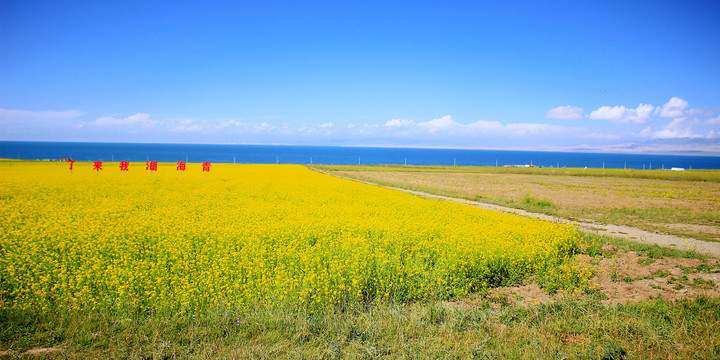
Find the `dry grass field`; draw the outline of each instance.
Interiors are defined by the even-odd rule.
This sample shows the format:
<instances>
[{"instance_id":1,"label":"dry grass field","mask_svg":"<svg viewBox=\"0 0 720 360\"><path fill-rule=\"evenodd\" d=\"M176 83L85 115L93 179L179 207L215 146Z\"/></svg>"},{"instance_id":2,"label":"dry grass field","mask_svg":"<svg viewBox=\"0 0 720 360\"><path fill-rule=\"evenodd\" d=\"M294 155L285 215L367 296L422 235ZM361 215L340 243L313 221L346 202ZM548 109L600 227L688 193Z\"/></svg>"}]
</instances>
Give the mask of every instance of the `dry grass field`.
<instances>
[{"instance_id":1,"label":"dry grass field","mask_svg":"<svg viewBox=\"0 0 720 360\"><path fill-rule=\"evenodd\" d=\"M720 182L713 179L720 178L719 172L704 171L679 173L658 170L654 173L646 171L612 169L606 172L558 169L539 169L535 171L523 169L469 168L446 168L360 167L323 167L323 170L331 170L342 176L381 184L462 198L549 214L570 219L589 219L604 223L632 226L647 230L710 241L720 241Z\"/></svg>"}]
</instances>

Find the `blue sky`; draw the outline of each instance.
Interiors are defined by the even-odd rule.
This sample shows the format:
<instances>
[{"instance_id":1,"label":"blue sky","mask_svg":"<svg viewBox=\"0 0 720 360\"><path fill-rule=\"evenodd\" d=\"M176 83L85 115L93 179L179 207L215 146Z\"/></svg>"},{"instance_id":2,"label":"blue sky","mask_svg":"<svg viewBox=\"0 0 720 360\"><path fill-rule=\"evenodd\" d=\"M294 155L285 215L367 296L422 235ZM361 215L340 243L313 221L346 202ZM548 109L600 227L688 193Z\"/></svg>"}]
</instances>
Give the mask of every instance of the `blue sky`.
<instances>
[{"instance_id":1,"label":"blue sky","mask_svg":"<svg viewBox=\"0 0 720 360\"><path fill-rule=\"evenodd\" d=\"M720 1L608 1L526 2L484 1L452 2L339 2L92 1L1 1L0 6L0 140L288 144L442 147L631 152L703 152L720 155L720 12Z\"/></svg>"}]
</instances>

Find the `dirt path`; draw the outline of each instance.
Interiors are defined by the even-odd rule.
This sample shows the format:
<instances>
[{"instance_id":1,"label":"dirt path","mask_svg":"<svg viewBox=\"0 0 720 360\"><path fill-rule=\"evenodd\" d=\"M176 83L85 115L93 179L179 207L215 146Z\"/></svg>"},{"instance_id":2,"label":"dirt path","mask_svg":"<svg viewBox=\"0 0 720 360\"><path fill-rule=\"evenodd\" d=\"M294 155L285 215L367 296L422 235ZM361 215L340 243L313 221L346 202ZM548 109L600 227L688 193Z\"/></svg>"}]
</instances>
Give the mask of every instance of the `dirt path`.
<instances>
[{"instance_id":1,"label":"dirt path","mask_svg":"<svg viewBox=\"0 0 720 360\"><path fill-rule=\"evenodd\" d=\"M509 213L556 222L573 223L582 231L595 234L626 238L637 242L657 245L685 250L693 250L699 253L716 257L720 257L720 243L710 242L679 237L672 235L655 233L631 227L607 224L600 224L591 220L572 221L544 214L534 213L522 210L469 200L448 197L394 187L381 185L371 182L342 176L315 168L310 168L324 174L349 180L396 190L427 198L439 199L463 203L485 209Z\"/></svg>"}]
</instances>

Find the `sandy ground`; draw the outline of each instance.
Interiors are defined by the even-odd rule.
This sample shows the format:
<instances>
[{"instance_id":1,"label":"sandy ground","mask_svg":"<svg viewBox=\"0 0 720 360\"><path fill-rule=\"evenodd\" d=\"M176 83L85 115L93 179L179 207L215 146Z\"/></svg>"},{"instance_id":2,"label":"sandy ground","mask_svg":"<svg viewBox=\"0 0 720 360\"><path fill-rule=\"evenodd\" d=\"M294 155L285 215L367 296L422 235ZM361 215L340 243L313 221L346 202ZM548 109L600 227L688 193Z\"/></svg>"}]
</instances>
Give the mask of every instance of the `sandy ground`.
<instances>
[{"instance_id":1,"label":"sandy ground","mask_svg":"<svg viewBox=\"0 0 720 360\"><path fill-rule=\"evenodd\" d=\"M557 222L569 223L573 223L581 230L589 233L626 238L641 243L653 244L685 250L693 250L699 253L709 255L716 257L720 257L720 243L710 242L679 237L672 235L655 233L627 226L604 224L600 224L594 221L583 219L576 221L572 221L552 216L480 202L437 195L430 194L422 192L386 186L385 187L424 197L458 202L486 209L516 214L523 216ZM383 186L371 182L345 177L334 173L313 169L325 174L377 186Z\"/></svg>"}]
</instances>

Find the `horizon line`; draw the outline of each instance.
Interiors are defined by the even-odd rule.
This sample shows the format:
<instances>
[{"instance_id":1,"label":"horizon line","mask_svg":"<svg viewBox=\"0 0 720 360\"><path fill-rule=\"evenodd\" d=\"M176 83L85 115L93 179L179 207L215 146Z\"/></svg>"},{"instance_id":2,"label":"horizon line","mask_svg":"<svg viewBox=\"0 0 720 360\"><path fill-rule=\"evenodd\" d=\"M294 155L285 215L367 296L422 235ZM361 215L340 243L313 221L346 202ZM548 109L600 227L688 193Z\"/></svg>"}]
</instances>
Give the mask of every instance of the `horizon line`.
<instances>
[{"instance_id":1,"label":"horizon line","mask_svg":"<svg viewBox=\"0 0 720 360\"><path fill-rule=\"evenodd\" d=\"M600 146L592 147L588 145L581 145L573 147L558 147L542 146L529 148L519 147L492 147L470 146L424 145L365 144L323 145L318 145L283 143L217 142L154 142L132 141L87 141L39 140L0 140L0 142L53 143L76 143L99 144L121 144L196 145L247 146L286 146L311 147L369 148L412 149L451 150L509 151L575 153L610 154L645 155L701 156L714 157L720 157L720 149L716 151L710 150L665 150L649 151L640 149L616 148L604 148ZM634 143L624 145L643 145ZM652 146L657 144L649 144Z\"/></svg>"}]
</instances>

